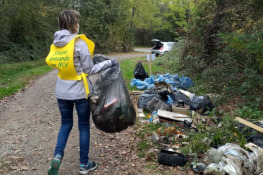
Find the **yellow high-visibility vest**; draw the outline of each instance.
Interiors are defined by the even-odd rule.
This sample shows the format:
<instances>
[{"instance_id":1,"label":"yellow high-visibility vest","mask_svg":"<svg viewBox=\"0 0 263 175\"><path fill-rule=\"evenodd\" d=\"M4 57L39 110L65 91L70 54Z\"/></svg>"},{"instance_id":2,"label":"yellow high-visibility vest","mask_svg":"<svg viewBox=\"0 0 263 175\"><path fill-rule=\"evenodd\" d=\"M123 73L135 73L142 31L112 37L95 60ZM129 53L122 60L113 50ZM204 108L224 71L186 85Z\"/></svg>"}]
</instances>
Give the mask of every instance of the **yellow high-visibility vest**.
<instances>
[{"instance_id":1,"label":"yellow high-visibility vest","mask_svg":"<svg viewBox=\"0 0 263 175\"><path fill-rule=\"evenodd\" d=\"M51 45L49 54L46 58L46 63L53 68L57 69L59 70L58 75L59 78L63 80L79 80L83 79L84 85L86 92L86 98L87 98L90 92L89 93L89 88L86 76L88 76L88 74L82 73L79 75L77 73L74 66L74 62L73 57L75 40L76 38L80 38L84 40L87 44L92 58L93 57L93 53L95 48L95 46L94 42L90 40L83 34L77 36L68 43L68 44L63 47L58 47L53 44Z\"/></svg>"}]
</instances>

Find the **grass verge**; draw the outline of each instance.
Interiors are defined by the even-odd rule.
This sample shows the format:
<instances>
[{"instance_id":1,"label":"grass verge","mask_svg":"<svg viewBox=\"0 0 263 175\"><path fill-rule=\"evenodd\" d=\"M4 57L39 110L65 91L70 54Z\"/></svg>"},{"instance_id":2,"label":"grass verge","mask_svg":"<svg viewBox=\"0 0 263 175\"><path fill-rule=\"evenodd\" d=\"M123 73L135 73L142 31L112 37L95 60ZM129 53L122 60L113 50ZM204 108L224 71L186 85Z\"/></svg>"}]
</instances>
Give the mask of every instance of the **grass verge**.
<instances>
[{"instance_id":1,"label":"grass verge","mask_svg":"<svg viewBox=\"0 0 263 175\"><path fill-rule=\"evenodd\" d=\"M0 65L0 94L0 99L3 99L2 98L13 94L19 90L24 88L30 80L37 76L42 75L52 70L44 61L45 60L37 60L35 61L23 62L8 64Z\"/></svg>"},{"instance_id":2,"label":"grass verge","mask_svg":"<svg viewBox=\"0 0 263 175\"><path fill-rule=\"evenodd\" d=\"M145 61L147 59L144 57L141 57L137 58L126 60L119 61L123 76L128 89L129 90L136 90L136 88L135 87L131 87L130 84L131 81L134 77L133 72L136 64L141 61ZM152 73L153 75L162 74L169 72L168 70L160 66L156 65L153 62L152 65ZM149 73L149 64L146 62L142 62L143 68L144 66L145 71Z\"/></svg>"}]
</instances>

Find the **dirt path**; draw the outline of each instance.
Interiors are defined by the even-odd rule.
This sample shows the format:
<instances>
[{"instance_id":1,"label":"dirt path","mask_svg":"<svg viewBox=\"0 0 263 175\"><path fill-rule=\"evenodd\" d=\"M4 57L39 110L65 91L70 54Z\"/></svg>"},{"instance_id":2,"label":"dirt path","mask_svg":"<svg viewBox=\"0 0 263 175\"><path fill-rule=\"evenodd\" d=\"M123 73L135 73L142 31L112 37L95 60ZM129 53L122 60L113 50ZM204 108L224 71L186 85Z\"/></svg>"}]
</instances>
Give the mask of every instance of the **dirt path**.
<instances>
[{"instance_id":1,"label":"dirt path","mask_svg":"<svg viewBox=\"0 0 263 175\"><path fill-rule=\"evenodd\" d=\"M0 154L0 174L9 175L25 174L30 175L46 175L52 158L58 132L60 125L60 117L54 92L56 76L56 69L34 81L29 87L13 96L0 101ZM139 159L134 151L136 140L133 129L129 129L120 133L112 134L107 134L100 131L91 122L91 132L90 155L91 160L97 161L99 165L98 170L91 174L96 174L100 175L109 174L142 174L143 161ZM78 174L79 158L78 136L77 119L76 111L74 113L74 125L68 141L62 165L60 171L60 175L67 175ZM117 60L145 55L144 53L137 53L132 56L130 54L126 56L120 54L109 56ZM91 77L93 82L96 77Z\"/></svg>"}]
</instances>

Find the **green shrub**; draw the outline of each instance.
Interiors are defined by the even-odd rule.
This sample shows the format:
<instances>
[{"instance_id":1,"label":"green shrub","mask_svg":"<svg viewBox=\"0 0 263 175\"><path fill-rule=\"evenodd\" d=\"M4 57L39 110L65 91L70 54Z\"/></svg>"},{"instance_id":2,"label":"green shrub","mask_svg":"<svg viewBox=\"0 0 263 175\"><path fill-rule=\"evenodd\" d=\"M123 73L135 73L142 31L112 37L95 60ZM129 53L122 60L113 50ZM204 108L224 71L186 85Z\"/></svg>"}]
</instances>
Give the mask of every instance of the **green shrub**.
<instances>
[{"instance_id":1,"label":"green shrub","mask_svg":"<svg viewBox=\"0 0 263 175\"><path fill-rule=\"evenodd\" d=\"M243 147L246 142L246 140L244 134L239 131L236 127L236 123L235 122L231 116L227 115L223 117L221 123L220 121L218 125L199 125L198 127L198 131L196 132L192 132L189 134L189 138L188 138L184 140L190 143L189 145L182 148L181 149L182 153L187 154L195 153L196 156L205 152L211 147L215 147L224 145L224 144L233 142L239 144Z\"/></svg>"}]
</instances>

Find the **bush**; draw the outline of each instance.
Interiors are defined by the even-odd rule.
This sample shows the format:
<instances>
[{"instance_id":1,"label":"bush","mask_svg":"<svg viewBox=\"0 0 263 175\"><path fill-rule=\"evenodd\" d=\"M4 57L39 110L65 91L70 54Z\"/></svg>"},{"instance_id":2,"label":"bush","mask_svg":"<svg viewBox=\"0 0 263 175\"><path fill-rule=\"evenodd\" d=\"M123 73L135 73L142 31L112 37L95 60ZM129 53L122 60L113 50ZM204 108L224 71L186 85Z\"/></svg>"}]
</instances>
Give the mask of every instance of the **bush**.
<instances>
[{"instance_id":1,"label":"bush","mask_svg":"<svg viewBox=\"0 0 263 175\"><path fill-rule=\"evenodd\" d=\"M181 42L182 44L179 50L175 48L171 55L165 59L164 63L171 68L174 72L181 73L195 80L202 80L204 86L212 92L219 93L223 93L228 96L230 95L253 95L262 96L263 88L262 83L263 67L262 69L263 61L262 53L263 39L263 32L259 29L263 27L262 22L263 18L260 13L261 7L255 7L256 4L263 4L255 0L250 0L245 2L240 0L222 1L202 0L195 3L195 7L192 13L189 23L189 30Z\"/></svg>"}]
</instances>

